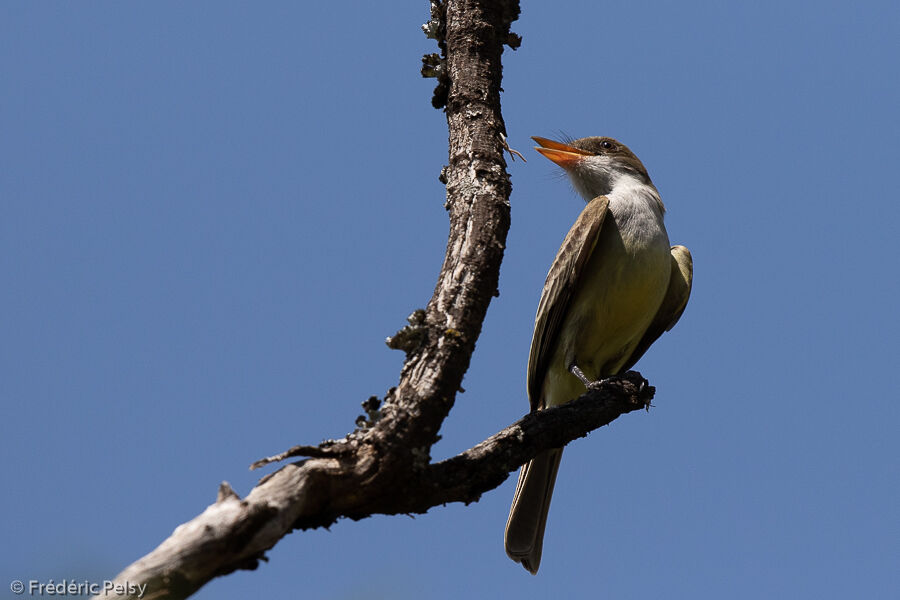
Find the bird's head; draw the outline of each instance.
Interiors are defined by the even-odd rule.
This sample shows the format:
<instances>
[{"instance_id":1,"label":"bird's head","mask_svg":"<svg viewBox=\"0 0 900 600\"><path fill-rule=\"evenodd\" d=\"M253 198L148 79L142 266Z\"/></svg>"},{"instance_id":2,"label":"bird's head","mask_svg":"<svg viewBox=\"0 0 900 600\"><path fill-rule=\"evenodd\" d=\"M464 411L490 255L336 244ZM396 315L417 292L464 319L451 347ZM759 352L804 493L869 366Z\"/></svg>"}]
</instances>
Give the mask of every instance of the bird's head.
<instances>
[{"instance_id":1,"label":"bird's head","mask_svg":"<svg viewBox=\"0 0 900 600\"><path fill-rule=\"evenodd\" d=\"M534 148L543 155L564 169L578 192L587 201L602 195L608 195L617 184L626 183L653 185L645 167L633 152L625 145L610 137L586 137L564 143L540 137L531 138L540 145Z\"/></svg>"}]
</instances>

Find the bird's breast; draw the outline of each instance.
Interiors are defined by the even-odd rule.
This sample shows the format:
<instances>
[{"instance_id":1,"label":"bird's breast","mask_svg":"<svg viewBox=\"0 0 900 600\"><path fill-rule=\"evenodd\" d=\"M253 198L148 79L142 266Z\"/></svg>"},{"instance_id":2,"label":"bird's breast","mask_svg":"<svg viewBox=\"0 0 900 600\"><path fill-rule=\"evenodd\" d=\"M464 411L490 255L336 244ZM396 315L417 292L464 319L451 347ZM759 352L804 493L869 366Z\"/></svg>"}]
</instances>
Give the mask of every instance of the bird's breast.
<instances>
[{"instance_id":1,"label":"bird's breast","mask_svg":"<svg viewBox=\"0 0 900 600\"><path fill-rule=\"evenodd\" d=\"M611 210L603 224L595 247L580 277L570 305L562 324L558 341L544 384L544 397L547 405L556 405L569 401L584 392L583 385L567 371L571 364L577 364L592 381L617 373L626 362L652 321L664 297L671 271L669 245L661 214L651 210L617 210L611 202Z\"/></svg>"}]
</instances>

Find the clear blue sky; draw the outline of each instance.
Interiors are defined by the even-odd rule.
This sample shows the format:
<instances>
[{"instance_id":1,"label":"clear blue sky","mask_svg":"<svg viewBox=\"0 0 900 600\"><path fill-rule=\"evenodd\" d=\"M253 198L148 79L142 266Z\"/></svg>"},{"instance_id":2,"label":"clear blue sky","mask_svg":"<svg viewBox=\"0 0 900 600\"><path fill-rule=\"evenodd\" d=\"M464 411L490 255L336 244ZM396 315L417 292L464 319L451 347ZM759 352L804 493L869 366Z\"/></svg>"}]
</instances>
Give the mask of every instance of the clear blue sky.
<instances>
[{"instance_id":1,"label":"clear blue sky","mask_svg":"<svg viewBox=\"0 0 900 600\"><path fill-rule=\"evenodd\" d=\"M696 266L693 298L682 320L637 366L658 389L654 410L628 416L568 447L556 489L540 574L534 578L505 557L501 538L515 478L471 506L447 506L416 517L378 517L288 536L269 553L270 563L211 582L196 598L553 598L888 598L900 588L898 321L897 202L900 8L893 2L628 3L624 2L526 3L514 30L525 38L520 51L504 53L503 106L511 144L530 159L512 164L512 223L498 298L492 303L471 369L434 455L451 456L519 418L527 409L524 376L533 317L547 267L583 202L531 147L530 135L612 135L640 155L667 203L670 238L691 248ZM420 56L435 49L418 28L428 17L428 2L377 3L0 3L2 106L0 113L0 443L5 491L0 497L0 596L12 579L104 579L143 555L212 502L222 479L244 496L260 476L246 465L295 444L341 436L351 429L361 401L396 384L402 355L382 343L430 298L446 242L447 221L438 174L447 154L445 116L429 106L433 81L419 78Z\"/></svg>"}]
</instances>

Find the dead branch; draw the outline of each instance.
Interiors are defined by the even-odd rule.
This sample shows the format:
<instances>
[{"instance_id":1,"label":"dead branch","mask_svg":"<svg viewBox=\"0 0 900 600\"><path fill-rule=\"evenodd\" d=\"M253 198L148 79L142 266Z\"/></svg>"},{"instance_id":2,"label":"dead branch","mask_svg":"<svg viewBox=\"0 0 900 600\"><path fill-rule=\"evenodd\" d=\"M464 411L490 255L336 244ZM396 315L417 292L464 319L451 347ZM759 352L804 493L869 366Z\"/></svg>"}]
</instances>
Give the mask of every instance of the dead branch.
<instances>
[{"instance_id":1,"label":"dead branch","mask_svg":"<svg viewBox=\"0 0 900 600\"><path fill-rule=\"evenodd\" d=\"M153 551L121 572L114 581L122 585L146 585L145 598L185 598L213 578L240 569L255 569L267 551L292 530L329 526L342 517L357 520L376 514L424 513L431 507L453 502L476 502L483 493L500 485L512 471L544 450L563 445L611 422L621 414L647 407L654 391L638 373L631 372L606 382L566 405L528 414L515 423L461 454L437 463L401 464L395 457L406 449L386 440L374 440L375 430L352 435L336 443L343 447L337 458L312 458L290 464L263 479L243 501L225 482L221 486L215 503L192 520L176 528L172 535Z\"/></svg>"},{"instance_id":2,"label":"dead branch","mask_svg":"<svg viewBox=\"0 0 900 600\"><path fill-rule=\"evenodd\" d=\"M407 353L398 385L389 391L380 407L370 399L358 430L341 439L317 446L297 446L260 464L302 455L308 458L285 466L262 479L243 501L226 483L221 486L216 502L195 518L180 526L158 548L120 572L115 581L133 586L146 584L145 598L185 598L213 578L240 569L255 569L265 553L292 530L328 526L340 518L360 519L373 514L423 513L433 506L453 502L473 502L542 450L562 446L623 414L647 405L654 392L638 374L630 373L610 381L565 406L531 414L470 449L450 459L432 464L430 453L468 367L490 300L495 297L510 218L510 183L503 152L508 147L500 103L501 55L505 44L515 48L521 40L508 29L519 13L518 0L434 0L426 32L437 40L443 55L426 56L427 73L439 78L433 103L445 107L449 132L449 164L441 173L446 184L450 229L445 259L432 297L426 308L411 315L409 324L388 342Z\"/></svg>"}]
</instances>

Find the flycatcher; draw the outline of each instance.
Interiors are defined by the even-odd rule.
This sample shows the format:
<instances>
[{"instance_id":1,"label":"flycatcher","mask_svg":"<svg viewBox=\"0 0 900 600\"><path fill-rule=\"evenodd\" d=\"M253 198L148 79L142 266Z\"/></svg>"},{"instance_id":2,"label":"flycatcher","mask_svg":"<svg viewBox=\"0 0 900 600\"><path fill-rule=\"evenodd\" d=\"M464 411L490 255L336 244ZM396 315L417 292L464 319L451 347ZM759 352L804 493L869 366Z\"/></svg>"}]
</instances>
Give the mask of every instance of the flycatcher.
<instances>
[{"instance_id":1,"label":"flycatcher","mask_svg":"<svg viewBox=\"0 0 900 600\"><path fill-rule=\"evenodd\" d=\"M675 325L685 308L691 291L692 257L685 246L671 246L663 221L665 207L643 164L625 145L609 137L586 137L566 144L535 136L536 150L565 170L574 186L587 203L561 245L548 274L537 311L527 370L527 390L532 411L563 404L580 396L588 384L622 372L633 366L661 334ZM505 532L505 546L507 554L533 574L537 574L550 502L563 448L557 448L544 452L522 467Z\"/></svg>"}]
</instances>

